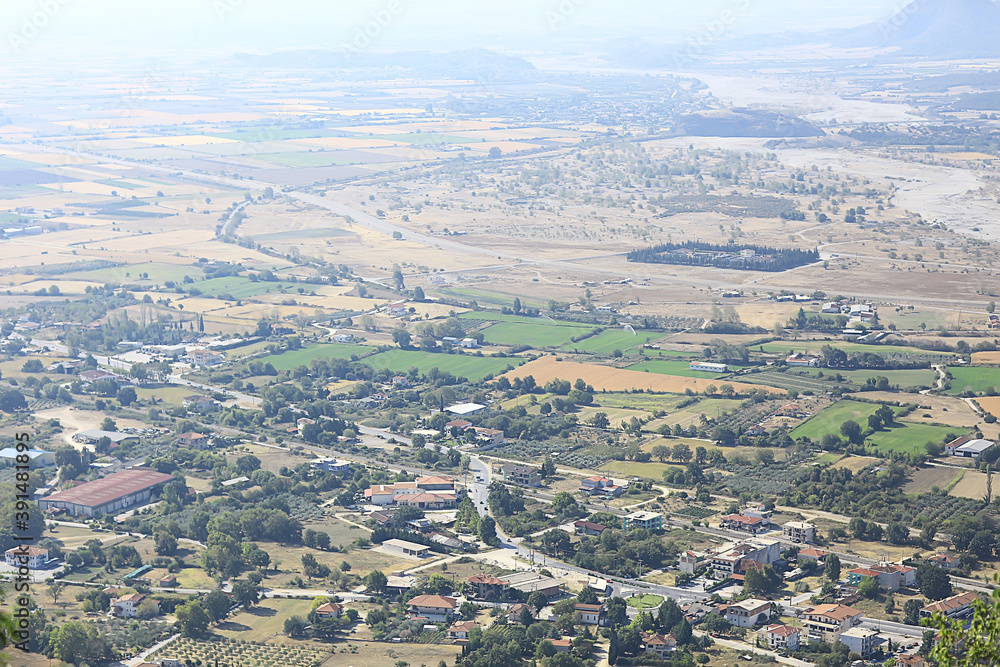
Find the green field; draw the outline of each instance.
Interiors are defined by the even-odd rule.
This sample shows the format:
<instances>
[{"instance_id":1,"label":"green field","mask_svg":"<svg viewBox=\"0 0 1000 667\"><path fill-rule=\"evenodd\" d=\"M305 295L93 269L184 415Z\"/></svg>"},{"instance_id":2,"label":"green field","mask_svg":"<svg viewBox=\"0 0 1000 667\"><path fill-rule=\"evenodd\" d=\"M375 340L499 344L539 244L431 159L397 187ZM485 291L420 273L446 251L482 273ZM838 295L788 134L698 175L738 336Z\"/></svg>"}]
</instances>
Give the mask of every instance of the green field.
<instances>
[{"instance_id":1,"label":"green field","mask_svg":"<svg viewBox=\"0 0 1000 667\"><path fill-rule=\"evenodd\" d=\"M374 348L361 345L339 344L319 344L308 346L300 349L266 357L262 361L271 363L278 370L289 370L302 365L307 365L314 359L328 359L332 358L345 359L350 359L355 356L362 357L372 352Z\"/></svg>"},{"instance_id":2,"label":"green field","mask_svg":"<svg viewBox=\"0 0 1000 667\"><path fill-rule=\"evenodd\" d=\"M638 332L634 334L626 330L606 330L595 336L573 343L566 344L562 349L569 352L580 352L609 355L616 350L624 351L647 343L662 337L662 334L653 332Z\"/></svg>"},{"instance_id":3,"label":"green field","mask_svg":"<svg viewBox=\"0 0 1000 667\"><path fill-rule=\"evenodd\" d=\"M181 282L186 275L196 280L202 277L202 272L199 268L192 266L161 264L133 264L103 269L67 273L60 276L63 280L84 280L105 283L118 283L137 282L141 281L140 274L147 273L149 282L162 283L168 281Z\"/></svg>"},{"instance_id":4,"label":"green field","mask_svg":"<svg viewBox=\"0 0 1000 667\"><path fill-rule=\"evenodd\" d=\"M992 388L1000 389L1000 368L982 367L951 367L947 369L952 375L951 387L947 393L957 395L967 391L978 393L988 392Z\"/></svg>"},{"instance_id":5,"label":"green field","mask_svg":"<svg viewBox=\"0 0 1000 667\"><path fill-rule=\"evenodd\" d=\"M514 323L543 326L559 326L575 328L594 328L590 325L586 325L574 322L561 321L543 317L530 317L518 315L507 315L489 311L472 311L462 313L458 315L458 319L468 319L497 322Z\"/></svg>"},{"instance_id":6,"label":"green field","mask_svg":"<svg viewBox=\"0 0 1000 667\"><path fill-rule=\"evenodd\" d=\"M698 378L725 378L729 373L720 374L701 371L694 371L689 368L690 362L685 361L651 360L641 362L627 367L628 370L643 371L661 374Z\"/></svg>"},{"instance_id":7,"label":"green field","mask_svg":"<svg viewBox=\"0 0 1000 667\"><path fill-rule=\"evenodd\" d=\"M936 378L936 373L930 369L890 370L847 370L804 368L796 368L786 371L787 376L793 374L802 376L817 377L822 371L824 379L832 378L839 374L847 381L859 385L865 385L868 378L886 377L892 385L902 388L911 387L930 387L934 385Z\"/></svg>"},{"instance_id":8,"label":"green field","mask_svg":"<svg viewBox=\"0 0 1000 667\"><path fill-rule=\"evenodd\" d=\"M840 436L840 427L843 422L850 420L857 422L863 429L867 428L867 420L880 406L876 404L863 403L849 400L841 400L821 411L791 431L789 435L794 439L802 437L807 437L814 441L819 440L824 434L831 433Z\"/></svg>"},{"instance_id":9,"label":"green field","mask_svg":"<svg viewBox=\"0 0 1000 667\"><path fill-rule=\"evenodd\" d=\"M466 355L449 354L404 350L391 350L365 358L364 362L376 368L387 368L395 372L403 373L414 367L422 374L435 367L442 371L447 371L458 377L465 377L476 382L489 375L501 374L509 367L516 367L524 363L524 359L514 358L481 357Z\"/></svg>"},{"instance_id":10,"label":"green field","mask_svg":"<svg viewBox=\"0 0 1000 667\"><path fill-rule=\"evenodd\" d=\"M944 355L948 354L929 350L922 350L918 348L894 345L867 345L839 340L821 341L777 341L757 346L751 346L752 351L757 351L761 349L765 352L776 353L788 353L795 352L820 355L822 347L827 346L842 350L847 353L866 352L877 354L883 353L933 355Z\"/></svg>"},{"instance_id":11,"label":"green field","mask_svg":"<svg viewBox=\"0 0 1000 667\"><path fill-rule=\"evenodd\" d=\"M556 347L569 343L572 337L582 335L590 328L577 326L552 326L543 320L541 323L500 322L487 328L484 332L486 342L499 345L526 345L536 348Z\"/></svg>"},{"instance_id":12,"label":"green field","mask_svg":"<svg viewBox=\"0 0 1000 667\"><path fill-rule=\"evenodd\" d=\"M447 144L458 143L470 143L477 140L471 137L430 133L408 133L406 134L394 134L378 135L378 139L385 141L393 141L404 143L422 145Z\"/></svg>"},{"instance_id":13,"label":"green field","mask_svg":"<svg viewBox=\"0 0 1000 667\"><path fill-rule=\"evenodd\" d=\"M236 299L243 299L267 293L287 293L291 297L297 296L297 290L300 286L307 292L313 290L314 286L298 283L258 281L254 282L245 277L228 276L201 281L191 286L199 290L203 296L212 297L218 297L222 295L229 295Z\"/></svg>"},{"instance_id":14,"label":"green field","mask_svg":"<svg viewBox=\"0 0 1000 667\"><path fill-rule=\"evenodd\" d=\"M924 445L928 442L941 443L950 434L954 437L959 435L966 429L937 425L902 422L898 423L887 429L873 433L866 441L883 450L910 453L924 453Z\"/></svg>"},{"instance_id":15,"label":"green field","mask_svg":"<svg viewBox=\"0 0 1000 667\"><path fill-rule=\"evenodd\" d=\"M653 462L646 463L627 461L611 461L600 466L600 470L612 473L617 476L626 477L636 476L661 481L664 471L674 468L678 468L680 464L672 464Z\"/></svg>"}]
</instances>

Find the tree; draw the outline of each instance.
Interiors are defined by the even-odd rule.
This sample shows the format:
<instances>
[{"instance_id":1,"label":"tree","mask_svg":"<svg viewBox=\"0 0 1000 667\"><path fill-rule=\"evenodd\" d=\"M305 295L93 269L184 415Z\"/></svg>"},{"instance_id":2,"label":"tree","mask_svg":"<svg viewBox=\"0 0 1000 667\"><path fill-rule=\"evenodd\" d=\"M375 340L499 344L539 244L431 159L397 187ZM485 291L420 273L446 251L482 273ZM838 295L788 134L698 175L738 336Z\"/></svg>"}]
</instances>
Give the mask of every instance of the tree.
<instances>
[{"instance_id":1,"label":"tree","mask_svg":"<svg viewBox=\"0 0 1000 667\"><path fill-rule=\"evenodd\" d=\"M300 616L294 615L285 619L283 629L284 629L284 633L290 637L300 637L305 635L308 622Z\"/></svg>"},{"instance_id":2,"label":"tree","mask_svg":"<svg viewBox=\"0 0 1000 667\"><path fill-rule=\"evenodd\" d=\"M891 544L900 545L908 543L909 533L908 528L901 522L896 521L888 524L886 531L886 538Z\"/></svg>"},{"instance_id":3,"label":"tree","mask_svg":"<svg viewBox=\"0 0 1000 667\"><path fill-rule=\"evenodd\" d=\"M232 592L237 603L247 609L255 604L260 599L260 589L259 585L248 580L239 580L233 585Z\"/></svg>"},{"instance_id":4,"label":"tree","mask_svg":"<svg viewBox=\"0 0 1000 667\"><path fill-rule=\"evenodd\" d=\"M418 302L423 302L425 299L425 293L419 285L414 288L413 299Z\"/></svg>"},{"instance_id":5,"label":"tree","mask_svg":"<svg viewBox=\"0 0 1000 667\"><path fill-rule=\"evenodd\" d=\"M488 153L488 157L492 159L496 159L502 157L502 151L499 147L493 146L495 147L491 147Z\"/></svg>"},{"instance_id":6,"label":"tree","mask_svg":"<svg viewBox=\"0 0 1000 667\"><path fill-rule=\"evenodd\" d=\"M692 454L690 446L684 443L679 443L672 448L671 453L672 458L681 462L685 463L691 460Z\"/></svg>"},{"instance_id":7,"label":"tree","mask_svg":"<svg viewBox=\"0 0 1000 667\"><path fill-rule=\"evenodd\" d=\"M925 631L924 641L919 653L925 656L929 654L935 663L941 667L961 667L977 665L1000 665L1000 642L996 641L1000 633L1000 592L995 588L989 598L974 600L973 605L973 617L967 628L964 620L950 619L939 613L934 615L929 623L940 632L939 643L932 648L935 634L934 630ZM995 574L993 582L1000 582Z\"/></svg>"},{"instance_id":8,"label":"tree","mask_svg":"<svg viewBox=\"0 0 1000 667\"><path fill-rule=\"evenodd\" d=\"M774 570L770 565L766 565L762 568L750 568L745 572L744 589L752 595L766 596L776 590L782 584L782 579Z\"/></svg>"},{"instance_id":9,"label":"tree","mask_svg":"<svg viewBox=\"0 0 1000 667\"><path fill-rule=\"evenodd\" d=\"M400 328L393 331L393 342L401 348L406 348L410 346L411 340L411 334L404 329Z\"/></svg>"},{"instance_id":10,"label":"tree","mask_svg":"<svg viewBox=\"0 0 1000 667\"><path fill-rule=\"evenodd\" d=\"M903 610L903 623L910 625L919 625L919 612L922 606L922 601L916 598L910 598L904 603Z\"/></svg>"},{"instance_id":11,"label":"tree","mask_svg":"<svg viewBox=\"0 0 1000 667\"><path fill-rule=\"evenodd\" d=\"M542 591L533 591L529 596L526 603L537 611L535 612L540 612L548 603L548 598Z\"/></svg>"},{"instance_id":12,"label":"tree","mask_svg":"<svg viewBox=\"0 0 1000 667\"><path fill-rule=\"evenodd\" d=\"M205 610L210 618L214 622L218 622L222 620L227 616L232 603L228 595L220 590L212 590L202 601Z\"/></svg>"},{"instance_id":13,"label":"tree","mask_svg":"<svg viewBox=\"0 0 1000 667\"><path fill-rule=\"evenodd\" d=\"M54 604L55 604L62 593L66 585L64 582L56 582L54 581L47 586L47 590L51 596Z\"/></svg>"},{"instance_id":14,"label":"tree","mask_svg":"<svg viewBox=\"0 0 1000 667\"><path fill-rule=\"evenodd\" d=\"M591 425L595 428L604 430L608 428L610 424L607 414L603 412L596 412L591 419Z\"/></svg>"},{"instance_id":15,"label":"tree","mask_svg":"<svg viewBox=\"0 0 1000 667\"><path fill-rule=\"evenodd\" d=\"M119 389L116 395L117 399L121 405L127 407L136 402L137 398L136 390L132 386L127 386Z\"/></svg>"},{"instance_id":16,"label":"tree","mask_svg":"<svg viewBox=\"0 0 1000 667\"><path fill-rule=\"evenodd\" d=\"M497 542L496 521L490 516L484 516L479 523L479 536L487 545L495 545Z\"/></svg>"},{"instance_id":17,"label":"tree","mask_svg":"<svg viewBox=\"0 0 1000 667\"><path fill-rule=\"evenodd\" d=\"M855 539L864 539L864 538L868 531L868 523L863 519L859 517L853 517L848 524L848 529Z\"/></svg>"},{"instance_id":18,"label":"tree","mask_svg":"<svg viewBox=\"0 0 1000 667\"><path fill-rule=\"evenodd\" d=\"M952 586L948 574L933 564L928 562L924 562L917 568L916 581L922 595L932 600L940 600L952 595Z\"/></svg>"},{"instance_id":19,"label":"tree","mask_svg":"<svg viewBox=\"0 0 1000 667\"><path fill-rule=\"evenodd\" d=\"M110 417L105 417L100 426L100 430L112 432L117 432L117 426L114 420Z\"/></svg>"},{"instance_id":20,"label":"tree","mask_svg":"<svg viewBox=\"0 0 1000 667\"><path fill-rule=\"evenodd\" d=\"M384 573L379 570L371 570L363 579L367 591L380 594L385 592L388 584L387 577Z\"/></svg>"},{"instance_id":21,"label":"tree","mask_svg":"<svg viewBox=\"0 0 1000 667\"><path fill-rule=\"evenodd\" d=\"M858 592L864 597L868 599L877 599L882 592L877 580L873 577L865 577L858 586Z\"/></svg>"},{"instance_id":22,"label":"tree","mask_svg":"<svg viewBox=\"0 0 1000 667\"><path fill-rule=\"evenodd\" d=\"M197 638L204 636L207 630L210 621L210 617L199 600L195 600L182 604L175 609L175 614L181 627L181 634L186 637Z\"/></svg>"},{"instance_id":23,"label":"tree","mask_svg":"<svg viewBox=\"0 0 1000 667\"><path fill-rule=\"evenodd\" d=\"M546 456L542 464L540 472L543 478L548 478L553 477L556 473L556 469L555 465L550 456Z\"/></svg>"},{"instance_id":24,"label":"tree","mask_svg":"<svg viewBox=\"0 0 1000 667\"><path fill-rule=\"evenodd\" d=\"M847 420L841 424L840 430L842 435L847 438L850 443L859 445L864 443L863 432L859 424L852 420Z\"/></svg>"},{"instance_id":25,"label":"tree","mask_svg":"<svg viewBox=\"0 0 1000 667\"><path fill-rule=\"evenodd\" d=\"M163 556L167 556L171 555L176 551L178 544L177 539L164 529L156 532L154 536L155 545L154 549L157 554Z\"/></svg>"},{"instance_id":26,"label":"tree","mask_svg":"<svg viewBox=\"0 0 1000 667\"><path fill-rule=\"evenodd\" d=\"M559 513L567 513L576 514L580 512L580 508L575 498L568 492L563 491L556 494L552 502L552 509Z\"/></svg>"},{"instance_id":27,"label":"tree","mask_svg":"<svg viewBox=\"0 0 1000 667\"><path fill-rule=\"evenodd\" d=\"M825 561L825 575L830 581L834 582L839 580L841 572L841 563L839 557L835 554L827 554Z\"/></svg>"}]
</instances>

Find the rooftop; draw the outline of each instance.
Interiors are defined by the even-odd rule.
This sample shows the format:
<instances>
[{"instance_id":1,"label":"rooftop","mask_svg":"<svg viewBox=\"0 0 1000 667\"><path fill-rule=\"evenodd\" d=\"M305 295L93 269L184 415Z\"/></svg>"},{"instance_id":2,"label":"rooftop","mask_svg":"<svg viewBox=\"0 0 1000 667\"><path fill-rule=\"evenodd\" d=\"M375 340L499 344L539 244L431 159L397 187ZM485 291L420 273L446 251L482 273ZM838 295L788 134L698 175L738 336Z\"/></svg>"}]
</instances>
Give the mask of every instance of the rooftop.
<instances>
[{"instance_id":1,"label":"rooftop","mask_svg":"<svg viewBox=\"0 0 1000 667\"><path fill-rule=\"evenodd\" d=\"M161 483L172 481L175 477L144 467L138 467L120 471L94 481L85 483L72 488L52 494L40 500L57 501L94 507L99 506L127 495L141 491Z\"/></svg>"},{"instance_id":2,"label":"rooftop","mask_svg":"<svg viewBox=\"0 0 1000 667\"><path fill-rule=\"evenodd\" d=\"M433 608L445 608L452 609L456 607L457 602L455 598L437 595L420 595L411 599L408 604L411 606L415 606Z\"/></svg>"},{"instance_id":3,"label":"rooftop","mask_svg":"<svg viewBox=\"0 0 1000 667\"><path fill-rule=\"evenodd\" d=\"M975 592L967 592L965 593L956 595L925 606L920 610L932 614L939 612L946 613L970 604L979 597Z\"/></svg>"}]
</instances>

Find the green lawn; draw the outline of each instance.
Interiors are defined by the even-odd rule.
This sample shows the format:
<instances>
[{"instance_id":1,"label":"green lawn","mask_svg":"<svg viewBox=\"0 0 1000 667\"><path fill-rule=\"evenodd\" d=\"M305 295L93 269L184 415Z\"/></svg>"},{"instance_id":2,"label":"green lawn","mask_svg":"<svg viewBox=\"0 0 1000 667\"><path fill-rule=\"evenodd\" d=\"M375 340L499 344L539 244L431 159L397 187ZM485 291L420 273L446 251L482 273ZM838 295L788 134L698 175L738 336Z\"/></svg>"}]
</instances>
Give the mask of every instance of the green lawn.
<instances>
[{"instance_id":1,"label":"green lawn","mask_svg":"<svg viewBox=\"0 0 1000 667\"><path fill-rule=\"evenodd\" d=\"M957 395L967 391L978 393L988 392L992 388L1000 389L1000 368L982 367L969 367L958 366L947 368L952 376L951 387L948 394Z\"/></svg>"},{"instance_id":2,"label":"green lawn","mask_svg":"<svg viewBox=\"0 0 1000 667\"><path fill-rule=\"evenodd\" d=\"M850 420L857 422L863 429L867 428L867 420L880 406L876 404L863 403L849 400L840 400L815 415L790 432L790 436L794 439L802 437L808 437L815 442L828 432L840 436L840 427L843 422Z\"/></svg>"},{"instance_id":3,"label":"green lawn","mask_svg":"<svg viewBox=\"0 0 1000 667\"><path fill-rule=\"evenodd\" d=\"M484 331L485 340L489 343L501 345L526 345L537 348L557 347L569 343L572 337L581 335L589 330L589 327L573 326L553 326L544 320L537 323L501 322L491 326Z\"/></svg>"},{"instance_id":4,"label":"green lawn","mask_svg":"<svg viewBox=\"0 0 1000 667\"><path fill-rule=\"evenodd\" d=\"M566 344L562 349L566 351L583 352L606 355L610 355L616 350L623 351L640 346L662 337L661 333L639 331L635 334L626 330L613 330L609 329L595 336L590 337L578 342Z\"/></svg>"},{"instance_id":5,"label":"green lawn","mask_svg":"<svg viewBox=\"0 0 1000 667\"><path fill-rule=\"evenodd\" d=\"M289 370L302 365L308 365L313 359L350 359L355 356L362 357L372 352L374 348L362 345L340 344L316 344L292 351L287 351L281 354L266 356L262 361L271 363L278 370Z\"/></svg>"},{"instance_id":6,"label":"green lawn","mask_svg":"<svg viewBox=\"0 0 1000 667\"><path fill-rule=\"evenodd\" d=\"M509 367L516 367L524 363L523 359L515 358L481 357L466 355L448 354L406 350L391 350L365 358L364 362L376 368L387 368L395 372L407 372L411 367L416 367L420 373L425 373L435 367L442 371L447 371L459 377L464 377L474 381L480 381L488 375L502 374Z\"/></svg>"},{"instance_id":7,"label":"green lawn","mask_svg":"<svg viewBox=\"0 0 1000 667\"><path fill-rule=\"evenodd\" d=\"M629 477L636 476L661 481L664 471L673 468L684 467L679 464L672 464L654 462L642 463L627 461L611 461L600 466L601 471L609 472L621 477Z\"/></svg>"},{"instance_id":8,"label":"green lawn","mask_svg":"<svg viewBox=\"0 0 1000 667\"><path fill-rule=\"evenodd\" d=\"M661 596L653 594L642 594L640 595L634 595L626 600L627 605L639 609L646 609L658 607L662 603L664 598Z\"/></svg>"},{"instance_id":9,"label":"green lawn","mask_svg":"<svg viewBox=\"0 0 1000 667\"><path fill-rule=\"evenodd\" d=\"M835 463L843 458L845 454L833 452L829 452L818 456L813 461L813 463L822 466L829 465Z\"/></svg>"},{"instance_id":10,"label":"green lawn","mask_svg":"<svg viewBox=\"0 0 1000 667\"><path fill-rule=\"evenodd\" d=\"M924 445L928 442L941 443L950 434L954 436L960 435L966 430L956 427L900 422L887 429L873 433L866 441L883 450L911 453L924 453Z\"/></svg>"},{"instance_id":11,"label":"green lawn","mask_svg":"<svg viewBox=\"0 0 1000 667\"><path fill-rule=\"evenodd\" d=\"M818 377L819 373L823 373L824 378L831 378L839 374L849 382L859 385L865 385L868 378L886 377L892 385L902 388L911 387L930 387L934 385L936 378L936 373L930 369L892 370L844 370L809 368L797 368L788 370L787 374L806 375L813 377Z\"/></svg>"},{"instance_id":12,"label":"green lawn","mask_svg":"<svg viewBox=\"0 0 1000 667\"><path fill-rule=\"evenodd\" d=\"M649 360L641 362L627 367L628 370L643 371L661 374L697 378L722 378L729 374L723 374L690 370L690 361Z\"/></svg>"}]
</instances>

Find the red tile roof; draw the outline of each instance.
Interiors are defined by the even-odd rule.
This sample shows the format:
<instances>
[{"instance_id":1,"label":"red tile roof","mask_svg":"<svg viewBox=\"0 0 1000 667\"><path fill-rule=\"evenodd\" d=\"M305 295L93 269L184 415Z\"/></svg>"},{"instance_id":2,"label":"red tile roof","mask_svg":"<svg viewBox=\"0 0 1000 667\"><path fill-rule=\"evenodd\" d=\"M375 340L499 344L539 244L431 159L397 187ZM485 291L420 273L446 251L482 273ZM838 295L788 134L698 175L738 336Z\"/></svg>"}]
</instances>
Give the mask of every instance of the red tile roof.
<instances>
[{"instance_id":1,"label":"red tile roof","mask_svg":"<svg viewBox=\"0 0 1000 667\"><path fill-rule=\"evenodd\" d=\"M41 498L46 501L59 501L93 507L97 507L122 497L174 479L172 475L161 473L147 467L138 467L120 471L94 481L82 484Z\"/></svg>"}]
</instances>

